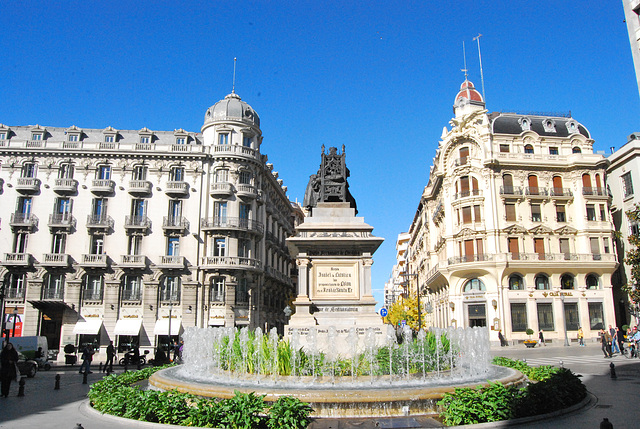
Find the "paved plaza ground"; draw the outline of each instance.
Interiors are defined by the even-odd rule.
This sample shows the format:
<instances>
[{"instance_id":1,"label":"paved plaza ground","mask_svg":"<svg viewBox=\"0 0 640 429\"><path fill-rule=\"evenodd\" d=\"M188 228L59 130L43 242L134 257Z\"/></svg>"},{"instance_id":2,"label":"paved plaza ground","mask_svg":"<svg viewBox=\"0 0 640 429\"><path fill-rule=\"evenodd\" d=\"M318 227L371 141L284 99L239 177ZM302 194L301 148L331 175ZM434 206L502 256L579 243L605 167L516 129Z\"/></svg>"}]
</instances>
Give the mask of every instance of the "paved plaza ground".
<instances>
[{"instance_id":1,"label":"paved plaza ground","mask_svg":"<svg viewBox=\"0 0 640 429\"><path fill-rule=\"evenodd\" d=\"M640 427L640 410L638 391L640 387L640 359L630 359L617 355L610 359L605 359L598 344L590 344L585 348L573 344L569 347L551 346L527 349L522 345L492 349L492 356L504 356L516 359L526 359L531 365L563 365L582 375L582 379L592 396L592 400L584 407L574 412L548 419L518 425L519 428L598 428L603 417L607 417L615 429ZM74 429L79 422L84 429L114 429L159 427L148 423L128 421L100 415L87 408L86 397L90 384L101 378L96 366L88 378L89 384L82 384L82 375L78 374L78 367L58 366L47 372L39 372L34 379L26 379L25 397L17 397L18 383L12 383L10 398L0 398L0 428ZM319 429L436 427L422 419L409 417L395 420L328 420L315 422L312 428ZM616 364L617 379L610 379L609 362ZM54 390L56 373L61 375L61 390ZM508 422L480 425L484 427L508 427ZM162 425L167 429L175 426Z\"/></svg>"}]
</instances>

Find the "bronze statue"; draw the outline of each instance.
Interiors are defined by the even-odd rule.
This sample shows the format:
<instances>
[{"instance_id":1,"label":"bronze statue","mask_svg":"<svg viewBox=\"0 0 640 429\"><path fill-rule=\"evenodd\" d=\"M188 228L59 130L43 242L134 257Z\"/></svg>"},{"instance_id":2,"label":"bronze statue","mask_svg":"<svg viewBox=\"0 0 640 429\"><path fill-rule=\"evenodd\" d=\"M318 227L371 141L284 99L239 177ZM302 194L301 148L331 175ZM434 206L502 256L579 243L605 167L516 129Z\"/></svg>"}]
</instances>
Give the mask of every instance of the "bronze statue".
<instances>
[{"instance_id":1,"label":"bronze statue","mask_svg":"<svg viewBox=\"0 0 640 429\"><path fill-rule=\"evenodd\" d=\"M343 146L341 154L336 147L330 147L328 153L325 153L325 147L323 144L321 156L321 164L320 168L316 174L311 175L306 189L303 204L305 208L310 209L317 206L317 202L346 202L350 203L350 207L355 209L357 215L357 208L355 200L349 191L349 187L347 179L350 175L350 170L346 167L345 156L345 146Z\"/></svg>"}]
</instances>

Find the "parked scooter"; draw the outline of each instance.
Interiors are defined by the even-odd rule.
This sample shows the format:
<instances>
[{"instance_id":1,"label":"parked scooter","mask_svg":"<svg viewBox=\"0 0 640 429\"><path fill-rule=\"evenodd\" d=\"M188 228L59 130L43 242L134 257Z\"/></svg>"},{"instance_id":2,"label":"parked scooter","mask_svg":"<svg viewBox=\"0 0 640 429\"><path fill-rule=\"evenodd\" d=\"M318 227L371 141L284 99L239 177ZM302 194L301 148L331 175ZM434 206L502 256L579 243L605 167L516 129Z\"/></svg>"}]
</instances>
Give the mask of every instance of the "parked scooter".
<instances>
[{"instance_id":1,"label":"parked scooter","mask_svg":"<svg viewBox=\"0 0 640 429\"><path fill-rule=\"evenodd\" d=\"M144 366L146 363L146 355L149 351L145 351L145 354L141 355L132 349L123 356L119 361L119 366L131 365L135 365ZM135 362L135 355L138 354L138 362Z\"/></svg>"}]
</instances>

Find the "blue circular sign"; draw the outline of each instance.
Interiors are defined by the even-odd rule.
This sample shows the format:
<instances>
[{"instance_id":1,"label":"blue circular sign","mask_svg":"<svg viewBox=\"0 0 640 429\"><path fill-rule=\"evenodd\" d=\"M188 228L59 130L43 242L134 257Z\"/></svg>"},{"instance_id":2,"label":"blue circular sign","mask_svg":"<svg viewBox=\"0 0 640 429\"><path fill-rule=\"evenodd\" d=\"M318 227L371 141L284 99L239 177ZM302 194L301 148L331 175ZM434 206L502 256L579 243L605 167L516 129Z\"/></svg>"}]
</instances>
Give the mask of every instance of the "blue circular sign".
<instances>
[{"instance_id":1,"label":"blue circular sign","mask_svg":"<svg viewBox=\"0 0 640 429\"><path fill-rule=\"evenodd\" d=\"M387 309L383 307L383 308L380 309L379 314L383 317L385 317L389 314L388 313Z\"/></svg>"}]
</instances>

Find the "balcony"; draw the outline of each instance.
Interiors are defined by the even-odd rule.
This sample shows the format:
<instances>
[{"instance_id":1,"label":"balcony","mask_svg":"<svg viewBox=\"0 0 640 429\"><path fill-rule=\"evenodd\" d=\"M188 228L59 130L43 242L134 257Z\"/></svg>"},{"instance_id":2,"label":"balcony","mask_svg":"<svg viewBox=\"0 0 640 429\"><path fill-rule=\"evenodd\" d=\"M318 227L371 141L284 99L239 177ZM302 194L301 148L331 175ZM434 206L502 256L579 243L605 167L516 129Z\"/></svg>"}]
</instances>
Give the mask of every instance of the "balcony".
<instances>
[{"instance_id":1,"label":"balcony","mask_svg":"<svg viewBox=\"0 0 640 429\"><path fill-rule=\"evenodd\" d=\"M8 266L31 266L33 262L32 254L28 253L5 253L3 265Z\"/></svg>"},{"instance_id":2,"label":"balcony","mask_svg":"<svg viewBox=\"0 0 640 429\"><path fill-rule=\"evenodd\" d=\"M206 269L236 269L261 270L261 262L256 259L240 257L214 256L209 257L203 257L201 261L201 268Z\"/></svg>"},{"instance_id":3,"label":"balcony","mask_svg":"<svg viewBox=\"0 0 640 429\"><path fill-rule=\"evenodd\" d=\"M293 283L291 279L276 269L272 267L265 267L265 271L267 275L279 281L288 285L293 285Z\"/></svg>"},{"instance_id":4,"label":"balcony","mask_svg":"<svg viewBox=\"0 0 640 429\"><path fill-rule=\"evenodd\" d=\"M473 190L469 190L454 194L454 200L456 200L469 197L482 196L482 190L475 189Z\"/></svg>"},{"instance_id":5,"label":"balcony","mask_svg":"<svg viewBox=\"0 0 640 429\"><path fill-rule=\"evenodd\" d=\"M159 268L164 269L182 269L186 266L186 261L184 256L173 256L168 255L160 257L160 262L157 264Z\"/></svg>"},{"instance_id":6,"label":"balcony","mask_svg":"<svg viewBox=\"0 0 640 429\"><path fill-rule=\"evenodd\" d=\"M82 294L82 300L85 302L91 301L92 302L101 302L103 298L102 290L90 289L83 289Z\"/></svg>"},{"instance_id":7,"label":"balcony","mask_svg":"<svg viewBox=\"0 0 640 429\"><path fill-rule=\"evenodd\" d=\"M107 268L108 264L108 258L106 254L83 254L82 257L81 263L80 265L84 267L95 268Z\"/></svg>"},{"instance_id":8,"label":"balcony","mask_svg":"<svg viewBox=\"0 0 640 429\"><path fill-rule=\"evenodd\" d=\"M44 253L43 256L43 260L41 263L42 266L57 267L68 267L70 264L70 255L63 253Z\"/></svg>"},{"instance_id":9,"label":"balcony","mask_svg":"<svg viewBox=\"0 0 640 429\"><path fill-rule=\"evenodd\" d=\"M557 262L561 265L566 264L566 261L593 263L593 261L606 262L616 262L616 255L611 253L599 254L593 254L589 253L585 254L573 253L508 253L508 260L511 262L521 261L526 262L538 261L542 260L552 262Z\"/></svg>"},{"instance_id":10,"label":"balcony","mask_svg":"<svg viewBox=\"0 0 640 429\"><path fill-rule=\"evenodd\" d=\"M129 182L129 188L128 192L132 195L150 195L152 191L153 185L150 181L140 180L134 180Z\"/></svg>"},{"instance_id":11,"label":"balcony","mask_svg":"<svg viewBox=\"0 0 640 429\"><path fill-rule=\"evenodd\" d=\"M44 300L63 301L64 297L64 290L61 288L52 287L44 288L42 291L42 299Z\"/></svg>"},{"instance_id":12,"label":"balcony","mask_svg":"<svg viewBox=\"0 0 640 429\"><path fill-rule=\"evenodd\" d=\"M38 226L39 221L37 217L33 214L16 212L11 215L10 224L12 230L27 230L32 233Z\"/></svg>"},{"instance_id":13,"label":"balcony","mask_svg":"<svg viewBox=\"0 0 640 429\"><path fill-rule=\"evenodd\" d=\"M585 196L596 197L600 197L600 199L607 199L611 197L611 196L607 189L602 187L583 187L582 190L582 194Z\"/></svg>"},{"instance_id":14,"label":"balcony","mask_svg":"<svg viewBox=\"0 0 640 429\"><path fill-rule=\"evenodd\" d=\"M63 179L57 178L54 182L53 189L56 193L64 195L77 193L78 187L78 181L74 179Z\"/></svg>"},{"instance_id":15,"label":"balcony","mask_svg":"<svg viewBox=\"0 0 640 429\"><path fill-rule=\"evenodd\" d=\"M165 193L170 196L179 197L183 196L183 197L188 195L190 187L186 181L168 181L166 184Z\"/></svg>"},{"instance_id":16,"label":"balcony","mask_svg":"<svg viewBox=\"0 0 640 429\"><path fill-rule=\"evenodd\" d=\"M11 300L24 301L25 295L25 290L24 286L19 288L6 288L4 292L4 296L5 300Z\"/></svg>"},{"instance_id":17,"label":"balcony","mask_svg":"<svg viewBox=\"0 0 640 429\"><path fill-rule=\"evenodd\" d=\"M152 224L150 220L147 216L126 216L124 225L125 229L129 231L133 230L144 231L150 229Z\"/></svg>"},{"instance_id":18,"label":"balcony","mask_svg":"<svg viewBox=\"0 0 640 429\"><path fill-rule=\"evenodd\" d=\"M219 155L236 155L245 158L250 158L260 160L261 156L258 150L249 147L238 145L226 144L218 145L213 145L209 147L209 153L214 156Z\"/></svg>"},{"instance_id":19,"label":"balcony","mask_svg":"<svg viewBox=\"0 0 640 429\"><path fill-rule=\"evenodd\" d=\"M103 179L97 179L92 181L91 192L95 194L104 195L113 194L115 189L115 183L113 180Z\"/></svg>"},{"instance_id":20,"label":"balcony","mask_svg":"<svg viewBox=\"0 0 640 429\"><path fill-rule=\"evenodd\" d=\"M255 199L258 195L257 189L252 185L243 184L239 184L237 187L237 196L241 198Z\"/></svg>"},{"instance_id":21,"label":"balcony","mask_svg":"<svg viewBox=\"0 0 640 429\"><path fill-rule=\"evenodd\" d=\"M130 302L128 303L136 302L140 302L142 297L142 294L140 290L136 289L123 289L122 291L121 300L124 302Z\"/></svg>"},{"instance_id":22,"label":"balcony","mask_svg":"<svg viewBox=\"0 0 640 429\"><path fill-rule=\"evenodd\" d=\"M190 226L189 221L185 217L177 216L165 216L163 219L163 230L167 233L177 233L181 235L186 234Z\"/></svg>"},{"instance_id":23,"label":"balcony","mask_svg":"<svg viewBox=\"0 0 640 429\"><path fill-rule=\"evenodd\" d=\"M486 262L493 261L495 255L491 254L476 254L472 255L468 255L453 257L448 258L448 265L452 265L466 263L482 262Z\"/></svg>"},{"instance_id":24,"label":"balcony","mask_svg":"<svg viewBox=\"0 0 640 429\"><path fill-rule=\"evenodd\" d=\"M528 198L533 199L545 199L549 196L549 192L547 188L539 187L525 187L525 194Z\"/></svg>"},{"instance_id":25,"label":"balcony","mask_svg":"<svg viewBox=\"0 0 640 429\"><path fill-rule=\"evenodd\" d=\"M573 195L572 191L568 188L555 188L555 187L550 189L550 196L557 200L557 199L561 199L568 200L573 199Z\"/></svg>"},{"instance_id":26,"label":"balcony","mask_svg":"<svg viewBox=\"0 0 640 429\"><path fill-rule=\"evenodd\" d=\"M147 260L146 256L142 255L121 255L121 258L119 266L122 268L132 268L143 269L147 267Z\"/></svg>"},{"instance_id":27,"label":"balcony","mask_svg":"<svg viewBox=\"0 0 640 429\"><path fill-rule=\"evenodd\" d=\"M522 187L506 186L501 186L500 189L500 195L504 197L515 196L519 197L523 195L523 191Z\"/></svg>"},{"instance_id":28,"label":"balcony","mask_svg":"<svg viewBox=\"0 0 640 429\"><path fill-rule=\"evenodd\" d=\"M17 182L15 187L18 192L26 193L30 194L39 192L41 183L40 179L34 178L24 178L22 177L17 179Z\"/></svg>"},{"instance_id":29,"label":"balcony","mask_svg":"<svg viewBox=\"0 0 640 429\"><path fill-rule=\"evenodd\" d=\"M87 227L89 230L93 230L106 232L113 228L114 224L114 220L110 216L104 215L88 215L87 220Z\"/></svg>"},{"instance_id":30,"label":"balcony","mask_svg":"<svg viewBox=\"0 0 640 429\"><path fill-rule=\"evenodd\" d=\"M227 197L232 195L233 191L233 187L230 183L224 182L222 183L215 183L211 184L210 192L210 196L215 197Z\"/></svg>"},{"instance_id":31,"label":"balcony","mask_svg":"<svg viewBox=\"0 0 640 429\"><path fill-rule=\"evenodd\" d=\"M48 224L49 228L55 229L59 229L70 230L75 228L76 224L76 218L68 213L56 213L49 215L49 220Z\"/></svg>"},{"instance_id":32,"label":"balcony","mask_svg":"<svg viewBox=\"0 0 640 429\"><path fill-rule=\"evenodd\" d=\"M249 219L230 217L215 217L213 218L203 218L201 221L201 229L204 231L238 230L251 232L259 234L262 234L263 230L263 223Z\"/></svg>"}]
</instances>

